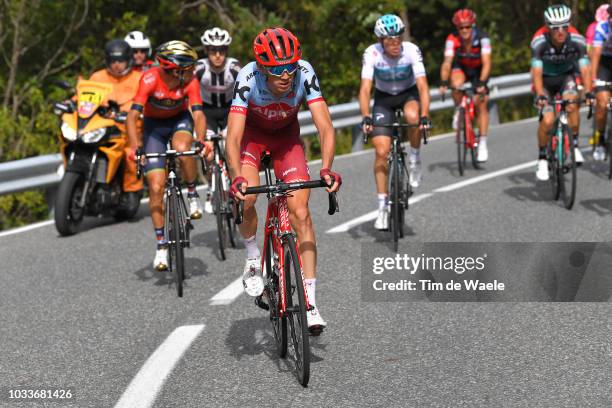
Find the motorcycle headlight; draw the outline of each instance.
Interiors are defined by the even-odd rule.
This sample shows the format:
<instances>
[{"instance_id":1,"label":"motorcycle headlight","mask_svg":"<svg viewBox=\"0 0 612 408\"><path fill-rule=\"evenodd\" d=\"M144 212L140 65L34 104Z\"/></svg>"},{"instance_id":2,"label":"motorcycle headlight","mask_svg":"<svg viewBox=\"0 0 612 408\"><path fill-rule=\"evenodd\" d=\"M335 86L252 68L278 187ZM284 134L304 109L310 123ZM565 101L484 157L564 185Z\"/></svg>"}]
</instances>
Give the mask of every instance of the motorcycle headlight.
<instances>
[{"instance_id":1,"label":"motorcycle headlight","mask_svg":"<svg viewBox=\"0 0 612 408\"><path fill-rule=\"evenodd\" d=\"M69 141L73 141L77 138L77 133L75 129L71 128L67 123L63 123L61 127L61 131L64 138Z\"/></svg>"},{"instance_id":2,"label":"motorcycle headlight","mask_svg":"<svg viewBox=\"0 0 612 408\"><path fill-rule=\"evenodd\" d=\"M95 143L101 140L102 138L106 133L106 128L100 128L93 131L87 132L82 135L81 138L85 143Z\"/></svg>"}]
</instances>

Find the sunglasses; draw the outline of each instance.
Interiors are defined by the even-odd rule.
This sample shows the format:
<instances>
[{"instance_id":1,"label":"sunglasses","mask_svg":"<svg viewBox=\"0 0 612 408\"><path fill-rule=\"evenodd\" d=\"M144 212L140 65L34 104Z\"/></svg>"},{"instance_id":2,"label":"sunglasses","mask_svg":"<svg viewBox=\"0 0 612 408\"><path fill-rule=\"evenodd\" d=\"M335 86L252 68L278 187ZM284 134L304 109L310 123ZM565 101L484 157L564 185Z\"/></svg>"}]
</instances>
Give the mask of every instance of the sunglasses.
<instances>
[{"instance_id":1,"label":"sunglasses","mask_svg":"<svg viewBox=\"0 0 612 408\"><path fill-rule=\"evenodd\" d=\"M142 54L146 54L148 53L148 49L133 49L133 54L142 53Z\"/></svg>"},{"instance_id":2,"label":"sunglasses","mask_svg":"<svg viewBox=\"0 0 612 408\"><path fill-rule=\"evenodd\" d=\"M550 30L555 31L564 30L562 31L567 31L569 27L569 25L561 25L559 26L549 26Z\"/></svg>"},{"instance_id":3,"label":"sunglasses","mask_svg":"<svg viewBox=\"0 0 612 408\"><path fill-rule=\"evenodd\" d=\"M466 25L468 26L462 26L458 27L458 30L468 30L472 28L472 26L470 25Z\"/></svg>"},{"instance_id":4,"label":"sunglasses","mask_svg":"<svg viewBox=\"0 0 612 408\"><path fill-rule=\"evenodd\" d=\"M390 42L394 42L401 41L401 36L387 36L383 38L385 39L383 40Z\"/></svg>"},{"instance_id":5,"label":"sunglasses","mask_svg":"<svg viewBox=\"0 0 612 408\"><path fill-rule=\"evenodd\" d=\"M286 71L290 76L293 75L297 70L299 66L297 61L293 63L276 66L269 67L265 67L266 72L271 75L277 77L281 77Z\"/></svg>"},{"instance_id":6,"label":"sunglasses","mask_svg":"<svg viewBox=\"0 0 612 408\"><path fill-rule=\"evenodd\" d=\"M228 49L229 48L223 47L210 47L212 48L208 48L207 52L210 54L226 54Z\"/></svg>"}]
</instances>

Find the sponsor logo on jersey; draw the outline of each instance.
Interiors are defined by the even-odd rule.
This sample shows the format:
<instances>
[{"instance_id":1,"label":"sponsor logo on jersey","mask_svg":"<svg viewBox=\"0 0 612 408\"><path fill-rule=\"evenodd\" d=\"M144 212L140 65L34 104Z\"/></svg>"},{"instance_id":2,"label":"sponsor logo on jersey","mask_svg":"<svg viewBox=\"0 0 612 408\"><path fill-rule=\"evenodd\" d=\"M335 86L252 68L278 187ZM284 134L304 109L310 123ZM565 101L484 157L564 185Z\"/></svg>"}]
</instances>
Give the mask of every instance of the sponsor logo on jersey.
<instances>
[{"instance_id":1,"label":"sponsor logo on jersey","mask_svg":"<svg viewBox=\"0 0 612 408\"><path fill-rule=\"evenodd\" d=\"M277 103L271 104L264 106L260 106L252 104L250 107L258 116L262 116L271 121L276 121L285 119L289 116L296 113L299 109L299 105L293 107L285 103Z\"/></svg>"}]
</instances>

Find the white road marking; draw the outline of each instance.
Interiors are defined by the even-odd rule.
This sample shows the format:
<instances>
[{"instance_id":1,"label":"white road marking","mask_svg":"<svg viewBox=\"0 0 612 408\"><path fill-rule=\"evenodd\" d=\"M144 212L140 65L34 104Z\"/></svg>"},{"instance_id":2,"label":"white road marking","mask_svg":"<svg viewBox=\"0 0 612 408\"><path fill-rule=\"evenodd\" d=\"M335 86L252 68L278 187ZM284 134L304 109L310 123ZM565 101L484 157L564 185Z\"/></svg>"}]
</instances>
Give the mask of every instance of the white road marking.
<instances>
[{"instance_id":1,"label":"white road marking","mask_svg":"<svg viewBox=\"0 0 612 408\"><path fill-rule=\"evenodd\" d=\"M436 189L431 193L420 194L410 199L408 203L412 204L434 195L437 193L443 193L455 190L480 182L506 174L521 170L525 168L532 167L537 164L537 160L528 162L506 168L458 182L447 185ZM326 233L334 233L345 232L354 227L372 220L376 218L377 211L373 211L332 228L326 231Z\"/></svg>"},{"instance_id":2,"label":"white road marking","mask_svg":"<svg viewBox=\"0 0 612 408\"><path fill-rule=\"evenodd\" d=\"M2 232L0 232L0 237L7 236L20 233L39 228L49 225L51 225L55 222L52 220L46 220L48 221L44 221L32 224L17 228L12 229Z\"/></svg>"},{"instance_id":3,"label":"white road marking","mask_svg":"<svg viewBox=\"0 0 612 408\"><path fill-rule=\"evenodd\" d=\"M242 294L244 290L242 282L242 278L238 278L223 289L210 299L209 304L212 305L227 305L232 303Z\"/></svg>"},{"instance_id":4,"label":"white road marking","mask_svg":"<svg viewBox=\"0 0 612 408\"><path fill-rule=\"evenodd\" d=\"M152 406L166 379L169 375L184 353L195 339L201 333L205 326L203 325L197 325L181 326L174 330L168 337L155 351L145 363L131 382L117 403L114 408L148 408Z\"/></svg>"}]
</instances>

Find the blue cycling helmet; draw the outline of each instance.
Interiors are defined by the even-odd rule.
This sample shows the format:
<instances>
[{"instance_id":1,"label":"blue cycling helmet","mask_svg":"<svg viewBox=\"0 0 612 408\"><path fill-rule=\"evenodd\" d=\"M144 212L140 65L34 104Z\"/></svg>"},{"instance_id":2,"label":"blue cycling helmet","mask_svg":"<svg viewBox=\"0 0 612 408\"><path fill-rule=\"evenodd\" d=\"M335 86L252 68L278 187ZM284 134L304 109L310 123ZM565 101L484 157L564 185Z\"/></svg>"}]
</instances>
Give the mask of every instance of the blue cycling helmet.
<instances>
[{"instance_id":1,"label":"blue cycling helmet","mask_svg":"<svg viewBox=\"0 0 612 408\"><path fill-rule=\"evenodd\" d=\"M374 30L375 35L379 38L391 36L398 36L402 34L405 30L405 26L403 22L400 17L392 14L386 14L377 19Z\"/></svg>"}]
</instances>

